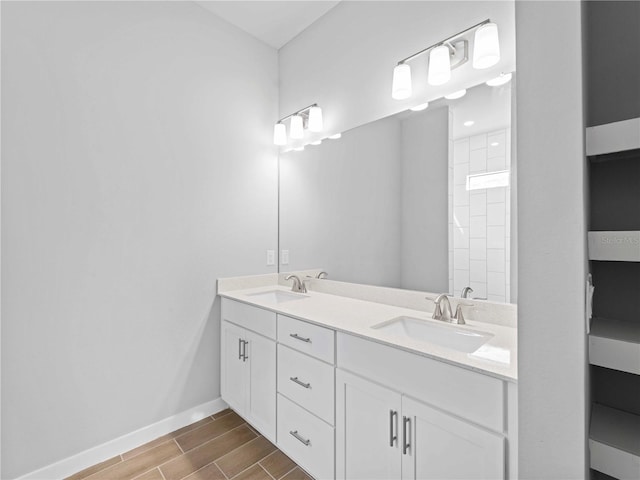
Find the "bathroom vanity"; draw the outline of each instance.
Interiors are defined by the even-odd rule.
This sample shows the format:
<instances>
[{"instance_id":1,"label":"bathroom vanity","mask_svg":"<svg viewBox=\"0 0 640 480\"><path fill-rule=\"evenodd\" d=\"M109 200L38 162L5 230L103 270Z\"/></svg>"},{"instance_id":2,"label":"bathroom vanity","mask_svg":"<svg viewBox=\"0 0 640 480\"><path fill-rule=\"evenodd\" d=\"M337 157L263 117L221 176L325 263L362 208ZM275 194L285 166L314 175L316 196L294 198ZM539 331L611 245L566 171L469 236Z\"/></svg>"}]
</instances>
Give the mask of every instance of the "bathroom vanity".
<instances>
[{"instance_id":1,"label":"bathroom vanity","mask_svg":"<svg viewBox=\"0 0 640 480\"><path fill-rule=\"evenodd\" d=\"M316 479L500 479L517 478L517 441L516 326L509 321L509 306L497 306L499 323L475 321L473 314L490 316L491 304L469 308L467 325L454 325L430 319L428 299L418 292L405 293L406 298L394 298L403 291L366 286L367 294L354 294L359 286L345 283L341 293L339 283L313 279L309 293L292 293L277 275L219 280L219 294L222 298L221 350L221 394L227 404ZM418 310L399 305L422 301L426 308ZM336 293L323 293L319 285L333 284Z\"/></svg>"}]
</instances>

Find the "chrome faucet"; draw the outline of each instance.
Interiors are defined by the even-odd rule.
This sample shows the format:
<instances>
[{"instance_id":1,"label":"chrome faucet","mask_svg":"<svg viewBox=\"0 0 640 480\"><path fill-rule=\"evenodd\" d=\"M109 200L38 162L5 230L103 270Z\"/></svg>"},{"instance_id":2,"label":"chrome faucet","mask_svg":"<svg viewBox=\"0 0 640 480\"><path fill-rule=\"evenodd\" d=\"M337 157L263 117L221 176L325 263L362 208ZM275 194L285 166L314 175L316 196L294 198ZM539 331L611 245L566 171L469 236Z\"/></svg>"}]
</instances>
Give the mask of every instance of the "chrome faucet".
<instances>
[{"instance_id":1,"label":"chrome faucet","mask_svg":"<svg viewBox=\"0 0 640 480\"><path fill-rule=\"evenodd\" d=\"M472 292L473 294L473 289L471 287L467 286L462 290L461 297L464 298L469 298L469 296Z\"/></svg>"},{"instance_id":2,"label":"chrome faucet","mask_svg":"<svg viewBox=\"0 0 640 480\"><path fill-rule=\"evenodd\" d=\"M462 311L463 303L458 303L455 314L452 314L452 308L448 296L445 294L441 294L434 300L435 308L432 318L438 320L464 325L466 324Z\"/></svg>"},{"instance_id":3,"label":"chrome faucet","mask_svg":"<svg viewBox=\"0 0 640 480\"><path fill-rule=\"evenodd\" d=\"M288 281L288 280L293 279L292 291L294 292L301 293L307 293L307 290L305 285L303 281L301 281L299 277L297 275L291 274L284 279Z\"/></svg>"}]
</instances>

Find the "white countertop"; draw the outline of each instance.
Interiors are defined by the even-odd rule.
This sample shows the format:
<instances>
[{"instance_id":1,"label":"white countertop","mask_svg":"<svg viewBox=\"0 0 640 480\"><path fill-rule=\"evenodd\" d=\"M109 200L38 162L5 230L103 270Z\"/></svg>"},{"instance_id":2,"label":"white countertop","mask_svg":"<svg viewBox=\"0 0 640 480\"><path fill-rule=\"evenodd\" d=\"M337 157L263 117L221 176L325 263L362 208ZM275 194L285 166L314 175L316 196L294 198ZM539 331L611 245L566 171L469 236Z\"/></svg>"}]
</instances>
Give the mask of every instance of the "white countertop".
<instances>
[{"instance_id":1,"label":"white countertop","mask_svg":"<svg viewBox=\"0 0 640 480\"><path fill-rule=\"evenodd\" d=\"M219 292L220 296L249 304L288 316L388 345L512 382L517 381L517 329L496 324L467 320L467 325L455 325L456 328L475 330L492 334L492 338L474 353L465 353L424 341L388 333L371 327L385 321L401 316L408 316L443 325L443 322L431 319L431 315L422 311L312 291L306 293L307 299L276 303L264 301L248 295L257 293L278 290L285 292L292 292L289 288L273 285Z\"/></svg>"}]
</instances>

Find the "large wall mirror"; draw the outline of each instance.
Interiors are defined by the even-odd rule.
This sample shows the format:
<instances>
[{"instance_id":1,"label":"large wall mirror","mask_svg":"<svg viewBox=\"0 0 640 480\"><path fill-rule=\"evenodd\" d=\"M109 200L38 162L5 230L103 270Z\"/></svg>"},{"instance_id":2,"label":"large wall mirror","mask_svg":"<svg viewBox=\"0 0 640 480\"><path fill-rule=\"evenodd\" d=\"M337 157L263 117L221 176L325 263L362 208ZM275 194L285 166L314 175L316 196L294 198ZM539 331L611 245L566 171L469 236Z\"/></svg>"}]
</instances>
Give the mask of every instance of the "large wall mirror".
<instances>
[{"instance_id":1,"label":"large wall mirror","mask_svg":"<svg viewBox=\"0 0 640 480\"><path fill-rule=\"evenodd\" d=\"M515 193L512 177L515 161L512 138L511 118L514 80L500 86L478 85L468 89L463 98L439 99L420 111L408 110L344 132L341 138L280 155L280 250L288 250L288 264L281 264L281 272L322 267L335 280L434 292L446 292L459 296L465 287L472 287L471 297L515 303L514 247Z\"/></svg>"}]
</instances>

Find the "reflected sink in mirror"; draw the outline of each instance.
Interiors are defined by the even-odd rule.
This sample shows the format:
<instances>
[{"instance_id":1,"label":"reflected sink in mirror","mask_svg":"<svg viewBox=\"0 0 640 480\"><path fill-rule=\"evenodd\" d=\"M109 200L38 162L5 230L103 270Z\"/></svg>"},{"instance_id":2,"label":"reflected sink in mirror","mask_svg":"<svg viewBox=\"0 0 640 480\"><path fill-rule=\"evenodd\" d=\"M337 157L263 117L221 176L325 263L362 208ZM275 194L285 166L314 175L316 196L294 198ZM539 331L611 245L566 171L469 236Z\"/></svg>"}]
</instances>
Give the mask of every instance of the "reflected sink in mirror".
<instances>
[{"instance_id":1,"label":"reflected sink in mirror","mask_svg":"<svg viewBox=\"0 0 640 480\"><path fill-rule=\"evenodd\" d=\"M460 328L449 324L444 324L440 325L429 321L410 317L402 316L381 323L373 326L371 328L396 336L404 337L416 340L424 341L455 350L466 353L474 352L492 338L493 334L486 332Z\"/></svg>"},{"instance_id":2,"label":"reflected sink in mirror","mask_svg":"<svg viewBox=\"0 0 640 480\"><path fill-rule=\"evenodd\" d=\"M280 290L270 290L272 291L258 292L260 293L247 294L247 296L254 300L270 303L278 304L292 301L301 300L308 298L308 296L296 293L282 291Z\"/></svg>"}]
</instances>

